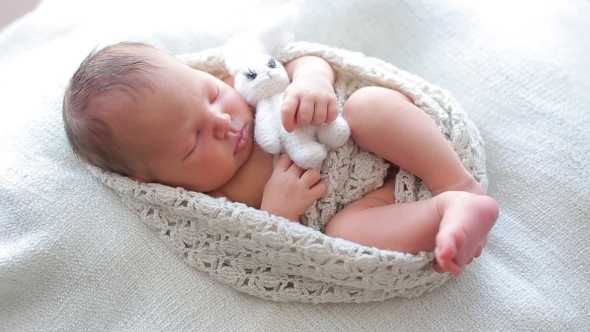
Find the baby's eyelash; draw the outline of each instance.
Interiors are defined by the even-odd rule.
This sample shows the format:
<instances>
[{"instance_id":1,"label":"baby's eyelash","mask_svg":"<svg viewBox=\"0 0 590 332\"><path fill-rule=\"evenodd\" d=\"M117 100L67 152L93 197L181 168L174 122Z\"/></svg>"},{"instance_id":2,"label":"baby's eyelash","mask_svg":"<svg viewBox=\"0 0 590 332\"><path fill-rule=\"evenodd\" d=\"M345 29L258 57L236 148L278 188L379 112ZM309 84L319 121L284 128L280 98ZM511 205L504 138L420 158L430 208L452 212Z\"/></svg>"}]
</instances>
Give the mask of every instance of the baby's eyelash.
<instances>
[{"instance_id":1,"label":"baby's eyelash","mask_svg":"<svg viewBox=\"0 0 590 332\"><path fill-rule=\"evenodd\" d=\"M219 84L213 83L211 84L214 84L214 89L215 89L213 93L215 94L211 95L210 89L209 91L209 97L210 103L212 103L216 101L219 97L220 93L220 88Z\"/></svg>"}]
</instances>

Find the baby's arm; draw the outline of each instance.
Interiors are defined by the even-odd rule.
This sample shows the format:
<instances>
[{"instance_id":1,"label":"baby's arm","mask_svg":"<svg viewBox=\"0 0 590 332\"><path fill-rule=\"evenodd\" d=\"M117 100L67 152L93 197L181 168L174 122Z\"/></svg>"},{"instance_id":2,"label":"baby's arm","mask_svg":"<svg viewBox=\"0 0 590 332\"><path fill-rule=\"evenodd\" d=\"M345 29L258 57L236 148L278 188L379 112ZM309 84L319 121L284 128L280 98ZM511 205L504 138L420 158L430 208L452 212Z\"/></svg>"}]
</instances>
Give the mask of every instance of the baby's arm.
<instances>
[{"instance_id":1,"label":"baby's arm","mask_svg":"<svg viewBox=\"0 0 590 332\"><path fill-rule=\"evenodd\" d=\"M334 71L330 64L323 59L315 56L305 56L292 60L285 65L292 82L287 88L284 93L284 98L281 110L283 125L288 132L292 132L296 125L308 125L306 124L318 125L331 122L335 120L338 114L337 101L333 86L334 80Z\"/></svg>"},{"instance_id":2,"label":"baby's arm","mask_svg":"<svg viewBox=\"0 0 590 332\"><path fill-rule=\"evenodd\" d=\"M260 209L276 215L281 216L293 221L298 221L300 216L318 199L327 193L327 185L320 181L320 173L314 169L305 170L299 167L291 161L287 155L283 154L278 159L274 167L273 173L265 186L261 205Z\"/></svg>"}]
</instances>

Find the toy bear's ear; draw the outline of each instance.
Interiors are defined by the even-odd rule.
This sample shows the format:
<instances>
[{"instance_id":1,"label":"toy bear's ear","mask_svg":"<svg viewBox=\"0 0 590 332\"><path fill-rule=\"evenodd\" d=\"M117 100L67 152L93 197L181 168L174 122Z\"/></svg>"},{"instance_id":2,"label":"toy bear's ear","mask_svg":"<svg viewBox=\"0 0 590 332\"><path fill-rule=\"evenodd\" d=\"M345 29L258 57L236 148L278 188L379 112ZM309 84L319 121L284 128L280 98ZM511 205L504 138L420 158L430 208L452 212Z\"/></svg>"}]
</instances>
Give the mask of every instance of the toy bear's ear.
<instances>
[{"instance_id":1,"label":"toy bear's ear","mask_svg":"<svg viewBox=\"0 0 590 332\"><path fill-rule=\"evenodd\" d=\"M225 61L225 66L230 76L234 77L239 73L241 69L239 65L238 66L239 60L240 59L235 59L231 56L226 55L225 53L225 58L224 63Z\"/></svg>"},{"instance_id":2,"label":"toy bear's ear","mask_svg":"<svg viewBox=\"0 0 590 332\"><path fill-rule=\"evenodd\" d=\"M294 36L292 32L298 18L298 8L294 5L290 4L279 7L271 13L274 15L266 16L257 21L261 23L245 32L232 37L223 47L223 51L226 68L231 76L235 76L241 71L249 65L244 59L253 54L267 54L276 56L283 47L294 40ZM274 18L269 21L268 17Z\"/></svg>"},{"instance_id":3,"label":"toy bear's ear","mask_svg":"<svg viewBox=\"0 0 590 332\"><path fill-rule=\"evenodd\" d=\"M246 68L248 64L246 59L251 52L256 52L251 45L253 42L252 37L245 33L241 33L231 38L223 47L224 62L230 76L235 76Z\"/></svg>"},{"instance_id":4,"label":"toy bear's ear","mask_svg":"<svg viewBox=\"0 0 590 332\"><path fill-rule=\"evenodd\" d=\"M273 20L267 20L264 25L258 28L258 41L261 53L268 54L276 56L282 47L289 43L293 42L294 38L293 29L294 31L299 15L299 11L298 7L292 4L288 4L278 8L272 13Z\"/></svg>"}]
</instances>

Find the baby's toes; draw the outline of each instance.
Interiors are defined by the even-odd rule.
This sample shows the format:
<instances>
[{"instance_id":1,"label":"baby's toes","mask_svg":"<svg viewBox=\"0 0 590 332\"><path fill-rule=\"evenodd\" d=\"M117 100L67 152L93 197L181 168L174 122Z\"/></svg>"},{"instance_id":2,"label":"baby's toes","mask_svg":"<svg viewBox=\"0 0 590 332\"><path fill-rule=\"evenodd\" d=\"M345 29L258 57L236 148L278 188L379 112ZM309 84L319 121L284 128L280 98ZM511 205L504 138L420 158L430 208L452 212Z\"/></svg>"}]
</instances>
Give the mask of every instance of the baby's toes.
<instances>
[{"instance_id":1,"label":"baby's toes","mask_svg":"<svg viewBox=\"0 0 590 332\"><path fill-rule=\"evenodd\" d=\"M435 255L438 260L451 260L457 253L457 247L455 238L453 234L446 232L439 232L436 237L435 242L436 242Z\"/></svg>"},{"instance_id":2,"label":"baby's toes","mask_svg":"<svg viewBox=\"0 0 590 332\"><path fill-rule=\"evenodd\" d=\"M440 265L440 267L443 271L448 272L456 276L458 276L461 274L463 266L459 264L452 260L446 260L444 261L440 261L436 262Z\"/></svg>"},{"instance_id":3,"label":"baby's toes","mask_svg":"<svg viewBox=\"0 0 590 332\"><path fill-rule=\"evenodd\" d=\"M480 257L482 253L486 243L485 239L484 241L479 244L475 252L474 253L474 258Z\"/></svg>"},{"instance_id":4,"label":"baby's toes","mask_svg":"<svg viewBox=\"0 0 590 332\"><path fill-rule=\"evenodd\" d=\"M434 262L432 267L434 271L440 273L444 273L448 271L445 271L439 263L435 260L435 262Z\"/></svg>"}]
</instances>

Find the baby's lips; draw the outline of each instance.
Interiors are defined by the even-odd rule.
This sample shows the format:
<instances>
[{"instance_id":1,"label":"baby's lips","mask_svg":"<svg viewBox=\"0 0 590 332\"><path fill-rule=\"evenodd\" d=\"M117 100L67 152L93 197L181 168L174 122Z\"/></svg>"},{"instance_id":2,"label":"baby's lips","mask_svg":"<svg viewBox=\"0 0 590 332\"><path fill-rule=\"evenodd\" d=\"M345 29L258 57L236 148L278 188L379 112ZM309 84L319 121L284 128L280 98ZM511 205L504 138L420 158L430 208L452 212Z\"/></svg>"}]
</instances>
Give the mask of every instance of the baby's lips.
<instances>
[{"instance_id":1,"label":"baby's lips","mask_svg":"<svg viewBox=\"0 0 590 332\"><path fill-rule=\"evenodd\" d=\"M242 151L243 149L247 144L248 140L247 127L243 126L241 130L237 134L237 139L236 146L234 151L234 155L235 155Z\"/></svg>"}]
</instances>

